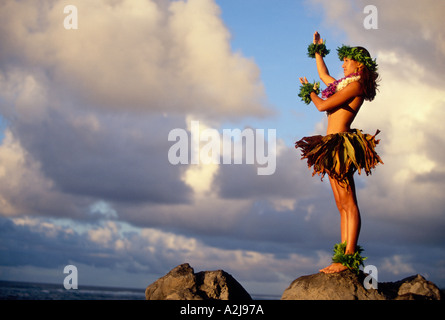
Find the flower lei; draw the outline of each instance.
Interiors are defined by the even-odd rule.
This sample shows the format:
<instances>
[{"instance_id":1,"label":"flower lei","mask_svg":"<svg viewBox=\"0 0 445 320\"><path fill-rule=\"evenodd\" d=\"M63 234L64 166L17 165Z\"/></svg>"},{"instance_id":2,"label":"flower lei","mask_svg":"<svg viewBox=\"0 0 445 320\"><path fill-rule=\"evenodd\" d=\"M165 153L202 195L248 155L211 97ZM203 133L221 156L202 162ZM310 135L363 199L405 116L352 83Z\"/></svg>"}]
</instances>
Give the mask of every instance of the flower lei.
<instances>
[{"instance_id":1,"label":"flower lei","mask_svg":"<svg viewBox=\"0 0 445 320\"><path fill-rule=\"evenodd\" d=\"M364 266L363 261L367 259L367 257L362 257L361 254L363 252L363 248L361 246L357 246L357 251L353 254L345 254L346 246L346 240L345 242L334 245L334 254L332 258L332 262L341 264L345 266L352 271L358 274L360 266Z\"/></svg>"},{"instance_id":2,"label":"flower lei","mask_svg":"<svg viewBox=\"0 0 445 320\"><path fill-rule=\"evenodd\" d=\"M376 59L372 59L370 56L364 55L362 51L358 48L344 45L341 47L337 48L338 56L341 61L343 61L345 57L353 60L363 64L363 65L371 71L374 72L377 70L378 66L376 62Z\"/></svg>"},{"instance_id":3,"label":"flower lei","mask_svg":"<svg viewBox=\"0 0 445 320\"><path fill-rule=\"evenodd\" d=\"M312 83L306 83L300 86L300 92L298 95L301 99L301 100L307 104L310 104L311 101L310 94L313 92L318 95L320 91L320 84L319 82L316 82Z\"/></svg>"},{"instance_id":4,"label":"flower lei","mask_svg":"<svg viewBox=\"0 0 445 320\"><path fill-rule=\"evenodd\" d=\"M353 73L343 78L335 81L329 84L327 88L322 91L322 98L328 98L334 94L335 93L343 89L349 84L353 82L357 81L361 78L359 73Z\"/></svg>"}]
</instances>

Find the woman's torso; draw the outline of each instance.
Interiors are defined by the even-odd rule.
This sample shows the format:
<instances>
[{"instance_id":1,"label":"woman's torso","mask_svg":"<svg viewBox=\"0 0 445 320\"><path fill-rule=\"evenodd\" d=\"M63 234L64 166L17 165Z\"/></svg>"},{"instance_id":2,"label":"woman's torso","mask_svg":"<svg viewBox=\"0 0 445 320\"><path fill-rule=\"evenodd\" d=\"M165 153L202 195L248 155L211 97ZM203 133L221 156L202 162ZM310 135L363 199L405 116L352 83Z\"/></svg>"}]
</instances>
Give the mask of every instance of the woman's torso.
<instances>
[{"instance_id":1,"label":"woman's torso","mask_svg":"<svg viewBox=\"0 0 445 320\"><path fill-rule=\"evenodd\" d=\"M327 134L332 134L342 132L346 132L350 131L352 122L353 122L364 100L362 97L356 97L349 103L343 106L337 108L330 112L327 112L328 120Z\"/></svg>"}]
</instances>

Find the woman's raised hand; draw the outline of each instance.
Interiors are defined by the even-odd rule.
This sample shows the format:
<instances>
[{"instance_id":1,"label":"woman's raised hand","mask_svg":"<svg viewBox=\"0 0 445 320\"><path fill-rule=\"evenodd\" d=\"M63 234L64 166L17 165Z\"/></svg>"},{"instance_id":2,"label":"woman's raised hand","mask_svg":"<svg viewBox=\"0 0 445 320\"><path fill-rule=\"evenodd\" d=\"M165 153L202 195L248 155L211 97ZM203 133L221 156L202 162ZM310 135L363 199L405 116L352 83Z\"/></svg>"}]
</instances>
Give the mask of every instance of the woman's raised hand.
<instances>
[{"instance_id":1,"label":"woman's raised hand","mask_svg":"<svg viewBox=\"0 0 445 320\"><path fill-rule=\"evenodd\" d=\"M319 31L315 31L313 39L313 43L316 44L323 44L323 39L321 38L319 33L317 32Z\"/></svg>"}]
</instances>

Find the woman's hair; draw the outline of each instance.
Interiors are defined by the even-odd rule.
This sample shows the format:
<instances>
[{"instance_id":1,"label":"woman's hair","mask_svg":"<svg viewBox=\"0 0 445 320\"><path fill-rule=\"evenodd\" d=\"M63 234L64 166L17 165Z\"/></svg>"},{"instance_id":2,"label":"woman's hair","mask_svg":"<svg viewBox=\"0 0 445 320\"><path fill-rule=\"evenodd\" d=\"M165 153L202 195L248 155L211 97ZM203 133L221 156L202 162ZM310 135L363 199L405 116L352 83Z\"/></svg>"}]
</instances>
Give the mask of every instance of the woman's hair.
<instances>
[{"instance_id":1,"label":"woman's hair","mask_svg":"<svg viewBox=\"0 0 445 320\"><path fill-rule=\"evenodd\" d=\"M378 72L369 70L364 64L363 67L360 72L361 74L361 78L359 82L360 82L363 88L364 92L364 96L365 100L370 101L371 101L375 98L377 89L379 85L377 84L380 80ZM365 48L361 47L356 47L362 54L366 56L371 57L369 53Z\"/></svg>"}]
</instances>

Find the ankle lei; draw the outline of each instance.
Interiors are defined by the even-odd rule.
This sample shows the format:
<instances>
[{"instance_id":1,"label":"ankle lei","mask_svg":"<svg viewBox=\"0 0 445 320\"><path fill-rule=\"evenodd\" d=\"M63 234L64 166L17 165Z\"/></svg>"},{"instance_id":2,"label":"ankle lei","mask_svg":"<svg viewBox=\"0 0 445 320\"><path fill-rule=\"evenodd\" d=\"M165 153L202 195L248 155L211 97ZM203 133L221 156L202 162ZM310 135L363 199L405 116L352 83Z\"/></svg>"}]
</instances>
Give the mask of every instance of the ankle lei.
<instances>
[{"instance_id":1,"label":"ankle lei","mask_svg":"<svg viewBox=\"0 0 445 320\"><path fill-rule=\"evenodd\" d=\"M349 84L353 82L357 81L361 78L359 73L353 73L343 78L335 81L329 84L327 88L322 91L322 98L327 98L331 96L335 93L343 89Z\"/></svg>"},{"instance_id":2,"label":"ankle lei","mask_svg":"<svg viewBox=\"0 0 445 320\"><path fill-rule=\"evenodd\" d=\"M362 257L361 254L363 252L363 248L361 246L357 246L357 251L353 254L345 254L346 248L346 240L345 242L336 244L334 246L334 254L332 258L332 262L341 264L349 269L354 272L358 274L360 266L364 266L363 261L367 259L367 257Z\"/></svg>"}]
</instances>

